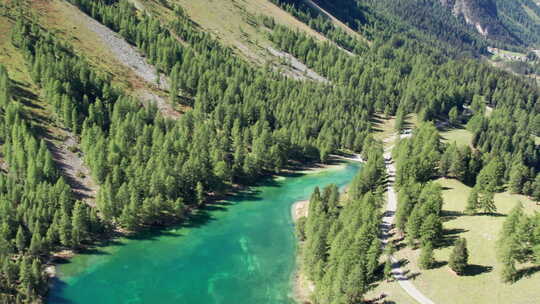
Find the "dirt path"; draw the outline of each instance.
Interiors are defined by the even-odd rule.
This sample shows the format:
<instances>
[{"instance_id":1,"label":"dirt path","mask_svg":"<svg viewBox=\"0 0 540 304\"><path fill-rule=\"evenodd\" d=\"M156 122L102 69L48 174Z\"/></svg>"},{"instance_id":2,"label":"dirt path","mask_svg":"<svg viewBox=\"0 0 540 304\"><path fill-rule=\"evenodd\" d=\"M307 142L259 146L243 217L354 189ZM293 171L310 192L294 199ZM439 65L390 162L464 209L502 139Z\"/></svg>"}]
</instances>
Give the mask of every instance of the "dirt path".
<instances>
[{"instance_id":1,"label":"dirt path","mask_svg":"<svg viewBox=\"0 0 540 304\"><path fill-rule=\"evenodd\" d=\"M394 186L396 168L391 153L393 147L391 146L385 150L384 156L385 160L386 169L388 176L388 181L387 188L388 198L387 203L380 226L381 234L381 241L385 247L392 235L393 225L397 208L397 198ZM407 271L401 268L398 260L394 256L390 255L390 258L393 264L392 267L392 274L394 278L407 293L419 303L424 304L435 304L432 301L416 288L407 275ZM394 143L398 135L394 135L392 140ZM401 138L410 136L410 134L406 134Z\"/></svg>"}]
</instances>

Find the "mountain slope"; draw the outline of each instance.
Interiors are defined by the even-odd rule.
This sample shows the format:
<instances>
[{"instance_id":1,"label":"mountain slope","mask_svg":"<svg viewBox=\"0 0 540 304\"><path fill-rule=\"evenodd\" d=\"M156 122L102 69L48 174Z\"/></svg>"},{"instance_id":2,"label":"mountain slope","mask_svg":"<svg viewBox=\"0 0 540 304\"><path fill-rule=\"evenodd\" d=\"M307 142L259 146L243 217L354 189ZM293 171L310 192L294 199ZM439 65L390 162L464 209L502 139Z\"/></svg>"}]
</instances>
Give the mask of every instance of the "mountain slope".
<instances>
[{"instance_id":1,"label":"mountain slope","mask_svg":"<svg viewBox=\"0 0 540 304\"><path fill-rule=\"evenodd\" d=\"M497 4L499 18L504 25L508 29L526 45L530 46L537 49L540 48L540 2L531 0L517 0L513 1L495 0Z\"/></svg>"},{"instance_id":2,"label":"mountain slope","mask_svg":"<svg viewBox=\"0 0 540 304\"><path fill-rule=\"evenodd\" d=\"M503 26L498 17L498 12L496 4L493 0L440 0L443 5L452 11L455 16L462 18L467 22L465 23L472 25L482 36L503 41L510 43L517 43L508 30Z\"/></svg>"},{"instance_id":3,"label":"mountain slope","mask_svg":"<svg viewBox=\"0 0 540 304\"><path fill-rule=\"evenodd\" d=\"M350 197L356 202L342 219L359 225L361 205L370 206L370 238L376 240L380 187L385 178L381 145L373 136L378 118L396 116L396 130L403 129L405 116L413 114L436 134L435 125L449 120L458 124L468 122L473 150L447 152L436 135L425 142L435 145L411 154L408 175L422 180L419 187L429 183L439 165L450 152L457 168L467 168L467 181L474 181L484 167L499 174L496 181L506 185L511 178L514 191L533 196L539 187L540 153L531 135L540 133L540 91L530 81L490 67L473 57L488 41L438 2L421 7L421 2L396 1L394 8L368 1L359 4L354 0L315 1L326 13L301 0L270 1L104 0L12 0L0 18L1 35L0 80L0 141L4 163L0 167L0 252L2 301L39 302L47 288L41 266L58 250L79 250L93 245L95 240L114 231L137 231L192 220L186 215L221 197L270 176L311 162L328 162L332 153L361 153L368 161ZM369 284L377 281L379 243L362 244L353 231L342 236L359 243L353 259L342 259L342 247L321 237L309 264L318 267L309 273L321 303L331 303L333 297L347 303L361 301ZM64 183L72 176L96 182L88 205L77 201L84 194L73 184ZM324 196L336 209L324 223L330 225L340 210L333 194ZM337 279L353 266L356 280L352 285ZM156 99L156 95L170 108L184 112L171 115ZM340 267L332 267L321 257L330 256ZM493 109L490 116L483 115L487 105ZM353 263L366 257L369 265Z\"/></svg>"}]
</instances>

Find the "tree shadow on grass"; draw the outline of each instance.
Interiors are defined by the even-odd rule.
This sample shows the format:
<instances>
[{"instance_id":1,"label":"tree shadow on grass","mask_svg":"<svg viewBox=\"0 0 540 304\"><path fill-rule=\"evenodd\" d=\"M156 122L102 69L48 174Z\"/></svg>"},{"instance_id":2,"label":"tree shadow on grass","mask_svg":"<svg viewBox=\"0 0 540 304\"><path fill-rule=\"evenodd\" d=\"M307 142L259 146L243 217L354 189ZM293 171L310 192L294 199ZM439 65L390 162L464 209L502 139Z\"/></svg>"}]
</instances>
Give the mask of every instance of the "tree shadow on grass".
<instances>
[{"instance_id":1,"label":"tree shadow on grass","mask_svg":"<svg viewBox=\"0 0 540 304\"><path fill-rule=\"evenodd\" d=\"M407 280L414 280L419 276L420 276L421 273L420 272L416 272L414 273L410 273L406 276Z\"/></svg>"},{"instance_id":2,"label":"tree shadow on grass","mask_svg":"<svg viewBox=\"0 0 540 304\"><path fill-rule=\"evenodd\" d=\"M37 100L38 96L29 90L27 89L25 85L20 83L16 83L16 84L11 86L11 91L13 95L14 96L22 103L26 106L33 108L41 109L42 107L32 102L33 100Z\"/></svg>"},{"instance_id":3,"label":"tree shadow on grass","mask_svg":"<svg viewBox=\"0 0 540 304\"><path fill-rule=\"evenodd\" d=\"M403 258L401 259L394 264L394 266L396 266L400 268L401 268L409 264L410 263L408 259Z\"/></svg>"},{"instance_id":4,"label":"tree shadow on grass","mask_svg":"<svg viewBox=\"0 0 540 304\"><path fill-rule=\"evenodd\" d=\"M371 131L379 133L384 131L379 127L382 126L384 123L384 117L381 116L377 114L375 114L371 117L370 121L372 126Z\"/></svg>"},{"instance_id":5,"label":"tree shadow on grass","mask_svg":"<svg viewBox=\"0 0 540 304\"><path fill-rule=\"evenodd\" d=\"M537 273L538 272L540 272L540 266L536 265L538 266L533 266L524 268L517 271L515 277L515 281L517 281L523 278L529 277Z\"/></svg>"},{"instance_id":6,"label":"tree shadow on grass","mask_svg":"<svg viewBox=\"0 0 540 304\"><path fill-rule=\"evenodd\" d=\"M501 213L495 212L491 213L478 213L475 215L479 216L483 216L498 217L506 217L506 215Z\"/></svg>"},{"instance_id":7,"label":"tree shadow on grass","mask_svg":"<svg viewBox=\"0 0 540 304\"><path fill-rule=\"evenodd\" d=\"M464 213L458 211L446 210L442 210L441 213L442 220L445 222L448 221L453 220L464 215Z\"/></svg>"},{"instance_id":8,"label":"tree shadow on grass","mask_svg":"<svg viewBox=\"0 0 540 304\"><path fill-rule=\"evenodd\" d=\"M451 229L444 229L443 233L445 236L456 235L463 233L470 231L469 230L458 228L453 228Z\"/></svg>"},{"instance_id":9,"label":"tree shadow on grass","mask_svg":"<svg viewBox=\"0 0 540 304\"><path fill-rule=\"evenodd\" d=\"M407 247L406 243L404 242L398 242L400 243L396 243L394 246L395 250L398 251L399 251Z\"/></svg>"},{"instance_id":10,"label":"tree shadow on grass","mask_svg":"<svg viewBox=\"0 0 540 304\"><path fill-rule=\"evenodd\" d=\"M443 267L447 265L449 263L446 261L436 261L431 265L431 269L438 269Z\"/></svg>"},{"instance_id":11,"label":"tree shadow on grass","mask_svg":"<svg viewBox=\"0 0 540 304\"><path fill-rule=\"evenodd\" d=\"M474 264L470 264L469 266L468 264L464 271L463 276L474 276L479 275L484 273L488 273L492 271L494 267L490 266L478 265Z\"/></svg>"},{"instance_id":12,"label":"tree shadow on grass","mask_svg":"<svg viewBox=\"0 0 540 304\"><path fill-rule=\"evenodd\" d=\"M460 234L467 232L468 230L463 229L459 228L455 228L451 229L444 229L443 232L443 238L436 244L436 248L444 248L449 247L454 245L456 240L458 239Z\"/></svg>"}]
</instances>

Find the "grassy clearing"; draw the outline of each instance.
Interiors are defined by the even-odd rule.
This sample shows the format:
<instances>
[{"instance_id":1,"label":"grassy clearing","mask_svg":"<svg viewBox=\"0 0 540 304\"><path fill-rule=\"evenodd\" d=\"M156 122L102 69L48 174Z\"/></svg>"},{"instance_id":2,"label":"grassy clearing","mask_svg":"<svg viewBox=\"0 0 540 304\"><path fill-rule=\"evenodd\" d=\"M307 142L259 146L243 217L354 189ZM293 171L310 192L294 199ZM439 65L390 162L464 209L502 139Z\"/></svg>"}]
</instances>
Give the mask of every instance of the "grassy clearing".
<instances>
[{"instance_id":1,"label":"grassy clearing","mask_svg":"<svg viewBox=\"0 0 540 304\"><path fill-rule=\"evenodd\" d=\"M461 214L465 207L470 188L456 180L450 179L438 179L443 188L445 220L444 226L446 234L445 239L445 247L436 250L435 255L438 265L434 270L420 271L416 265L420 250L402 249L395 256L406 262L405 268L409 269L411 274L417 275L414 282L418 289L424 293L436 303L540 303L540 295L537 288L540 284L540 272L535 273L528 277L524 277L516 283L511 285L500 283L500 269L496 256L496 241L507 213L520 201L524 204L526 211L530 213L540 211L540 207L526 197L512 194L507 192L496 194L495 200L500 216L479 215L475 216L468 216ZM458 237L465 237L468 242L470 257L469 262L471 266L468 271L470 275L462 276L456 276L446 265L452 248L451 243ZM405 299L394 299L398 303L407 303ZM527 266L520 265L517 269L523 269Z\"/></svg>"},{"instance_id":2,"label":"grassy clearing","mask_svg":"<svg viewBox=\"0 0 540 304\"><path fill-rule=\"evenodd\" d=\"M391 138L396 131L394 127L395 125L395 117L384 117L384 115L379 114L375 114L372 123L373 125L372 130L375 138L379 140L383 140Z\"/></svg>"},{"instance_id":3,"label":"grassy clearing","mask_svg":"<svg viewBox=\"0 0 540 304\"><path fill-rule=\"evenodd\" d=\"M391 282L382 281L382 283L378 284L374 289L369 291L364 297L367 300L372 300L379 299L383 294L386 301L385 303L410 304L417 304L417 302L404 291L401 287L397 281L389 281ZM381 301L374 303L382 303Z\"/></svg>"},{"instance_id":4,"label":"grassy clearing","mask_svg":"<svg viewBox=\"0 0 540 304\"><path fill-rule=\"evenodd\" d=\"M372 133L376 139L383 141L386 147L393 145L394 143L392 140L396 132L395 129L395 117L386 117L382 114L378 113L380 114L375 114L372 120ZM405 118L404 127L406 129L413 129L417 126L418 122L416 114L410 114Z\"/></svg>"},{"instance_id":5,"label":"grassy clearing","mask_svg":"<svg viewBox=\"0 0 540 304\"><path fill-rule=\"evenodd\" d=\"M46 103L39 97L40 91L38 87L33 84L24 59L22 55L11 43L10 34L14 22L6 17L0 17L0 64L4 66L7 70L12 81L12 88L14 97L24 106L25 113L37 126L44 127L51 123L50 118L46 109Z\"/></svg>"},{"instance_id":6,"label":"grassy clearing","mask_svg":"<svg viewBox=\"0 0 540 304\"><path fill-rule=\"evenodd\" d=\"M312 29L275 5L265 0L209 0L203 1L181 0L175 0L170 3L177 4L183 7L191 19L207 31L213 34L225 44L236 49L238 53L250 60L260 63L264 63L268 58L268 53L265 48L273 44L266 38L265 30L257 25L256 18L260 14L275 18L276 23L300 30L320 40L326 40L323 36Z\"/></svg>"},{"instance_id":7,"label":"grassy clearing","mask_svg":"<svg viewBox=\"0 0 540 304\"><path fill-rule=\"evenodd\" d=\"M4 65L8 71L11 79L24 84L28 85L32 82L28 75L25 71L25 65L23 56L16 51L15 47L11 43L10 33L13 25L12 21L5 17L0 17L0 64Z\"/></svg>"},{"instance_id":8,"label":"grassy clearing","mask_svg":"<svg viewBox=\"0 0 540 304\"><path fill-rule=\"evenodd\" d=\"M459 146L465 146L469 145L469 147L472 143L473 134L469 131L463 128L457 128L453 129L450 129L440 132L443 141L450 144L454 142Z\"/></svg>"},{"instance_id":9,"label":"grassy clearing","mask_svg":"<svg viewBox=\"0 0 540 304\"><path fill-rule=\"evenodd\" d=\"M50 29L59 39L69 42L74 48L75 52L84 57L93 65L104 71L113 75L113 81L116 85L126 88L134 85L134 78L129 68L125 67L114 57L112 53L96 33L87 27L86 18L80 10L64 1L54 0L50 1L32 1L33 10L39 14L39 20L45 28Z\"/></svg>"}]
</instances>

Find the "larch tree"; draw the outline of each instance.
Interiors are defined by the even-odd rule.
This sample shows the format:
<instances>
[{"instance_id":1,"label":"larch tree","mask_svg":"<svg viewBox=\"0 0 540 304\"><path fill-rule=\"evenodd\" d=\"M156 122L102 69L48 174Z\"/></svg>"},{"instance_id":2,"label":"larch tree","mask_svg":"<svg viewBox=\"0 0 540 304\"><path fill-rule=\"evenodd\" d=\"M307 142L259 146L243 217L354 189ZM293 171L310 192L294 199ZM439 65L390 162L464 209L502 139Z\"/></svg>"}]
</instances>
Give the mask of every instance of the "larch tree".
<instances>
[{"instance_id":1,"label":"larch tree","mask_svg":"<svg viewBox=\"0 0 540 304\"><path fill-rule=\"evenodd\" d=\"M469 255L465 238L459 238L456 242L449 259L449 266L456 274L460 275L464 274L465 271L468 264Z\"/></svg>"}]
</instances>

